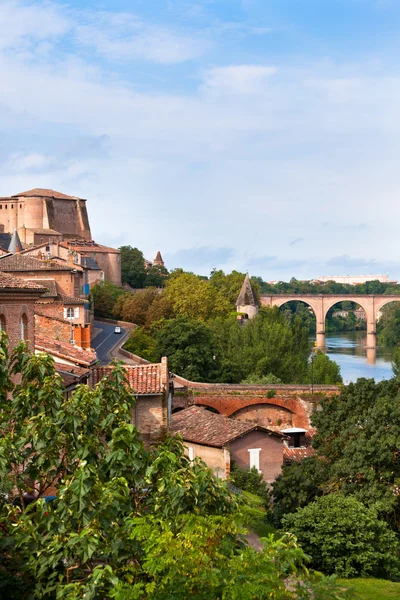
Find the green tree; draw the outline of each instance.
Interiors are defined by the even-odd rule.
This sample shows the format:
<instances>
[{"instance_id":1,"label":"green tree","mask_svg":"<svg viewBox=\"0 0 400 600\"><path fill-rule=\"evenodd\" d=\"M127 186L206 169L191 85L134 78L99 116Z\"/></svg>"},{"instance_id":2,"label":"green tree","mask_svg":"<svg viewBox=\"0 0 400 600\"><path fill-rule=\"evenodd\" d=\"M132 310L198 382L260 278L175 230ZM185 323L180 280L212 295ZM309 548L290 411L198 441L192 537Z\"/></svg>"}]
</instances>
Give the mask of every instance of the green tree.
<instances>
[{"instance_id":1,"label":"green tree","mask_svg":"<svg viewBox=\"0 0 400 600\"><path fill-rule=\"evenodd\" d=\"M118 302L119 298L125 294L125 291L121 288L109 282L102 282L93 286L91 290L92 300L93 300L95 316L106 318L114 318L116 315L119 319L119 314L115 315L115 307Z\"/></svg>"},{"instance_id":2,"label":"green tree","mask_svg":"<svg viewBox=\"0 0 400 600\"><path fill-rule=\"evenodd\" d=\"M302 546L311 557L312 567L325 573L346 577L363 576L373 576L387 578L397 578L400 574L400 546L396 535L389 528L386 522L379 519L376 508L368 508L353 497L345 497L333 494L319 498L298 511L283 518L282 523L284 530L294 533Z\"/></svg>"},{"instance_id":3,"label":"green tree","mask_svg":"<svg viewBox=\"0 0 400 600\"><path fill-rule=\"evenodd\" d=\"M159 295L157 288L150 287L133 293L128 293L120 298L115 310L120 315L123 320L143 326L146 324L148 311L153 303Z\"/></svg>"},{"instance_id":4,"label":"green tree","mask_svg":"<svg viewBox=\"0 0 400 600\"><path fill-rule=\"evenodd\" d=\"M346 597L332 580L311 583L304 567L305 555L291 536L275 542L272 538L265 540L265 547L260 553L237 542L241 531L236 524L238 506L227 490L199 460L192 462L185 456L183 445L178 438L169 438L147 452L138 432L131 423L134 398L129 389L122 366L118 365L93 389L81 385L67 400L50 356L30 354L24 344L17 348L8 364L6 335L0 332L0 480L3 492L0 496L0 589L3 598L54 600L58 598L81 599L152 600L197 598L205 600L261 600L268 596L288 600L294 596L285 584L288 579L303 600L339 599ZM23 507L25 491L35 492L36 498L24 511L10 502L16 497ZM54 502L45 502L42 497L51 489L57 493Z\"/></svg>"},{"instance_id":5,"label":"green tree","mask_svg":"<svg viewBox=\"0 0 400 600\"><path fill-rule=\"evenodd\" d=\"M230 478L234 485L242 490L247 491L258 496L263 500L266 507L269 508L271 503L271 496L267 484L264 479L262 474L254 467L251 469L241 469L234 461L231 466Z\"/></svg>"},{"instance_id":6,"label":"green tree","mask_svg":"<svg viewBox=\"0 0 400 600\"><path fill-rule=\"evenodd\" d=\"M229 274L225 274L222 270L215 270L211 273L210 280L211 285L217 289L228 301L232 310L236 310L236 302L244 280L245 274L237 271L233 271ZM258 290L257 283L254 289Z\"/></svg>"},{"instance_id":7,"label":"green tree","mask_svg":"<svg viewBox=\"0 0 400 600\"><path fill-rule=\"evenodd\" d=\"M400 346L397 346L394 351L393 353L392 362L392 368L394 376L399 382L400 378Z\"/></svg>"},{"instance_id":8,"label":"green tree","mask_svg":"<svg viewBox=\"0 0 400 600\"><path fill-rule=\"evenodd\" d=\"M133 353L150 362L154 360L155 349L156 345L155 339L150 335L141 327L137 327L130 333L129 337L123 346L125 350Z\"/></svg>"},{"instance_id":9,"label":"green tree","mask_svg":"<svg viewBox=\"0 0 400 600\"><path fill-rule=\"evenodd\" d=\"M320 350L318 350L311 358L311 360L308 365L307 374L307 382L322 385L336 385L342 382L342 378L339 365Z\"/></svg>"},{"instance_id":10,"label":"green tree","mask_svg":"<svg viewBox=\"0 0 400 600\"><path fill-rule=\"evenodd\" d=\"M145 286L148 287L165 287L168 279L169 274L168 270L164 267L156 265L152 265L154 266L148 268L146 273Z\"/></svg>"},{"instance_id":11,"label":"green tree","mask_svg":"<svg viewBox=\"0 0 400 600\"><path fill-rule=\"evenodd\" d=\"M378 332L378 340L379 344L387 346L397 346L400 342L400 305L397 301L382 308L382 315L378 322L377 328Z\"/></svg>"},{"instance_id":12,"label":"green tree","mask_svg":"<svg viewBox=\"0 0 400 600\"><path fill-rule=\"evenodd\" d=\"M122 282L128 284L133 288L144 288L147 274L145 267L143 253L139 250L128 245L120 247L119 249L121 253L121 270Z\"/></svg>"},{"instance_id":13,"label":"green tree","mask_svg":"<svg viewBox=\"0 0 400 600\"><path fill-rule=\"evenodd\" d=\"M155 355L157 360L163 356L167 356L170 368L174 373L193 381L198 381L207 380L210 376L213 369L213 354L212 333L210 328L202 322L181 316L169 321L166 321L164 325L156 334L156 346Z\"/></svg>"},{"instance_id":14,"label":"green tree","mask_svg":"<svg viewBox=\"0 0 400 600\"><path fill-rule=\"evenodd\" d=\"M172 273L165 290L166 296L173 309L175 314L193 319L198 319L204 321L208 321L219 316L224 316L228 315L231 309L229 302L220 291L207 280L203 279L198 276L191 273L181 272Z\"/></svg>"}]
</instances>

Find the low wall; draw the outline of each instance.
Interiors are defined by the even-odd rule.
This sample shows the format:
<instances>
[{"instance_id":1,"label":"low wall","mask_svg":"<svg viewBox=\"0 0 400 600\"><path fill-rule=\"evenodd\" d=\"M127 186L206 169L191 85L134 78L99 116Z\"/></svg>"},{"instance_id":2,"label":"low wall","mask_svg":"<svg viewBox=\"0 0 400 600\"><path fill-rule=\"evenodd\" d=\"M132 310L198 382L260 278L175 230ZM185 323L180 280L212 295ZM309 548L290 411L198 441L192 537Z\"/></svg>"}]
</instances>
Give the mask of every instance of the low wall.
<instances>
[{"instance_id":1,"label":"low wall","mask_svg":"<svg viewBox=\"0 0 400 600\"><path fill-rule=\"evenodd\" d=\"M152 364L147 360L126 350L122 347L119 348L119 353L127 358L131 359L131 360L136 362L139 364Z\"/></svg>"}]
</instances>

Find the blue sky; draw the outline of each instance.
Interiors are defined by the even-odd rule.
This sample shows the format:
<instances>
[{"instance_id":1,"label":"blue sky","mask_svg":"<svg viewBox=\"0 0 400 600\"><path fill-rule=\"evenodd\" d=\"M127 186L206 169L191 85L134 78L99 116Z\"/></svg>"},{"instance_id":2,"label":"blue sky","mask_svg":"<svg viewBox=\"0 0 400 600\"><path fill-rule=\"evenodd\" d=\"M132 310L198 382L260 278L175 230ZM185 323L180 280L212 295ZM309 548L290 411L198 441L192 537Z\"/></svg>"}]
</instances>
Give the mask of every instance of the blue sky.
<instances>
[{"instance_id":1,"label":"blue sky","mask_svg":"<svg viewBox=\"0 0 400 600\"><path fill-rule=\"evenodd\" d=\"M169 268L182 267L206 274L213 268L247 270L268 280L313 277L324 274L386 273L400 278L399 222L400 82L399 48L400 0L150 0L76 0L54 1L2 0L0 4L0 195L12 194L34 187L46 187L87 198L93 236L99 242L115 246L126 244L140 247L149 259L160 249Z\"/></svg>"}]
</instances>

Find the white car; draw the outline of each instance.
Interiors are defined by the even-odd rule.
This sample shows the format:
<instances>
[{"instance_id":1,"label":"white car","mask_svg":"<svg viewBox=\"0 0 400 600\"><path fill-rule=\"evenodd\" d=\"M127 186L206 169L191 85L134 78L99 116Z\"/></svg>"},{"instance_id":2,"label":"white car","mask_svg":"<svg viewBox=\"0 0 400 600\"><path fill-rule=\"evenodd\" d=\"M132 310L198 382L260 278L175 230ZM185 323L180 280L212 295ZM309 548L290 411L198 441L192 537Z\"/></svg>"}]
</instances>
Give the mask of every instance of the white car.
<instances>
[{"instance_id":1,"label":"white car","mask_svg":"<svg viewBox=\"0 0 400 600\"><path fill-rule=\"evenodd\" d=\"M121 332L121 327L119 326L115 326L114 331L115 334L120 334Z\"/></svg>"}]
</instances>

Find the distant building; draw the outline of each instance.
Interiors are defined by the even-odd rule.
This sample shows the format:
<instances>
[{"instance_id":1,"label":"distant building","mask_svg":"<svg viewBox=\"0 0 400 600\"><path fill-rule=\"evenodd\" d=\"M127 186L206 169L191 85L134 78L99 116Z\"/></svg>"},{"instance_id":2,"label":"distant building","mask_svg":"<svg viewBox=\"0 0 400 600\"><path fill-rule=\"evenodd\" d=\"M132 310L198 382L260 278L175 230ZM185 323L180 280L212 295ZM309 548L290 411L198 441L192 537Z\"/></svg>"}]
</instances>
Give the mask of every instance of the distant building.
<instances>
[{"instance_id":1,"label":"distant building","mask_svg":"<svg viewBox=\"0 0 400 600\"><path fill-rule=\"evenodd\" d=\"M258 313L258 302L248 274L247 272L243 284L236 302L237 308L237 312L246 318L251 318L255 317Z\"/></svg>"},{"instance_id":2,"label":"distant building","mask_svg":"<svg viewBox=\"0 0 400 600\"><path fill-rule=\"evenodd\" d=\"M382 283L399 283L395 280L390 280L388 274L381 274L377 275L348 275L338 276L340 275L324 276L319 277L316 279L312 280L312 283L325 283L331 281L338 283L352 285L357 285L365 283L369 281L378 281Z\"/></svg>"}]
</instances>

